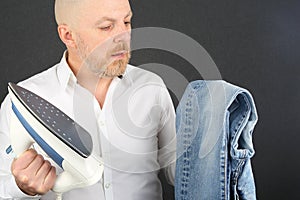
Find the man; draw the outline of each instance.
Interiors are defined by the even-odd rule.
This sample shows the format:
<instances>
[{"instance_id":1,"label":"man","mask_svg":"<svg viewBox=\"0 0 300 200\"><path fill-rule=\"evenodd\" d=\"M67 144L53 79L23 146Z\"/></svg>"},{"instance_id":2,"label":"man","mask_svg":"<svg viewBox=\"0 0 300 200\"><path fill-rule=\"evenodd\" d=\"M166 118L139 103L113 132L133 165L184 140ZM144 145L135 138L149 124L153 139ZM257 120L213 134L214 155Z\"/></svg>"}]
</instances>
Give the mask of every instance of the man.
<instances>
[{"instance_id":1,"label":"man","mask_svg":"<svg viewBox=\"0 0 300 200\"><path fill-rule=\"evenodd\" d=\"M63 199L98 199L131 200L135 199L156 200L162 199L162 191L160 182L157 175L160 169L164 168L171 182L174 181L175 143L175 114L171 99L165 86L159 77L149 72L139 69L128 64L130 56L130 37L132 12L128 0L55 0L55 13L60 39L68 48L59 64L18 84L41 96L76 120L82 121L83 126L88 121L86 126L93 138L93 151L102 158L105 166L102 179L94 185L69 191L63 194ZM12 154L5 153L6 148L10 145L9 127L10 125L11 103L8 95L2 104L0 112L0 168L1 172L0 183L0 198L53 199L55 195L51 190L56 180L56 174L61 171L43 152L37 145L15 158ZM83 89L93 96L92 100L79 93ZM96 128L89 127L89 123L96 126Z\"/></svg>"}]
</instances>

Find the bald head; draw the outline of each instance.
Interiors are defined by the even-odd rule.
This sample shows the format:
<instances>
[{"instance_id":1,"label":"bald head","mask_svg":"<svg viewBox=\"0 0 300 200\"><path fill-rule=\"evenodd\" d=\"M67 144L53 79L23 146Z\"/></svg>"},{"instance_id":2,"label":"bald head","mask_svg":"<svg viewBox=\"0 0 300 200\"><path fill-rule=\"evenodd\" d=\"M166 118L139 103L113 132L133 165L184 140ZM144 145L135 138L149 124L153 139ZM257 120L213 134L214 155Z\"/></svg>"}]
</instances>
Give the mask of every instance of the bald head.
<instances>
[{"instance_id":1,"label":"bald head","mask_svg":"<svg viewBox=\"0 0 300 200\"><path fill-rule=\"evenodd\" d=\"M130 44L131 19L132 15L129 0L55 0L55 15L58 26L57 30L60 38L66 46L68 50L68 56L67 61L71 68L76 75L82 64L88 57L94 55L97 51L95 60L103 59L98 52L101 51L101 55L104 55L104 61L117 60L128 59L129 56L121 52L122 56L118 57L113 54L119 53L116 51L129 51L123 47L126 44L129 48ZM116 49L116 47L120 48L120 44L123 49ZM112 70L116 70L114 66ZM99 68L98 64L95 65Z\"/></svg>"},{"instance_id":2,"label":"bald head","mask_svg":"<svg viewBox=\"0 0 300 200\"><path fill-rule=\"evenodd\" d=\"M69 25L74 24L74 23L78 17L78 15L80 11L80 7L86 0L55 0L55 18L58 25L65 24L65 25Z\"/></svg>"}]
</instances>

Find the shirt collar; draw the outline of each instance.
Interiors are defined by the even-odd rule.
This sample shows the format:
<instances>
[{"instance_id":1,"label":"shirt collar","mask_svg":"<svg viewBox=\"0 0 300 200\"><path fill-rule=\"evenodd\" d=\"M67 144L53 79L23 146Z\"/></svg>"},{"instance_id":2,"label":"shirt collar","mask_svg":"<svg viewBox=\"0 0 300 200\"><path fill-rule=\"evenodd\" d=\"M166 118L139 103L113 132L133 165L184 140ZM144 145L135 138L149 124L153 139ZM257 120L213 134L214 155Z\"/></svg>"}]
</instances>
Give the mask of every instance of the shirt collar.
<instances>
[{"instance_id":1,"label":"shirt collar","mask_svg":"<svg viewBox=\"0 0 300 200\"><path fill-rule=\"evenodd\" d=\"M67 62L67 59L68 53L69 52L65 51L61 60L58 67L57 72L58 78L60 83L65 90L69 85L74 85L77 81L77 80L70 67Z\"/></svg>"},{"instance_id":2,"label":"shirt collar","mask_svg":"<svg viewBox=\"0 0 300 200\"><path fill-rule=\"evenodd\" d=\"M59 64L57 71L58 78L60 83L64 89L67 89L68 86L73 86L77 83L77 79L67 62L67 60L68 54L67 49L64 53L62 58ZM128 77L126 76L131 69L131 65L127 65L127 66L122 79L127 79ZM114 81L120 81L118 77L116 77L113 79L118 79ZM131 82L130 77L128 81Z\"/></svg>"}]
</instances>

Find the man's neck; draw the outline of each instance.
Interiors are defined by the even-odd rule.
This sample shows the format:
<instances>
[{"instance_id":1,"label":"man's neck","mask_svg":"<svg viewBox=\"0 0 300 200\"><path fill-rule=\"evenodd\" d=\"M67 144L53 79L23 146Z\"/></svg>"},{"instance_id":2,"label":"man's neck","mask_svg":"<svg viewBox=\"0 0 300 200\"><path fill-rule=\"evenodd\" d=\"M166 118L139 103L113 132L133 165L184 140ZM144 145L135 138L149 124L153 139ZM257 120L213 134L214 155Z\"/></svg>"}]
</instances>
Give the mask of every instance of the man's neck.
<instances>
[{"instance_id":1,"label":"man's neck","mask_svg":"<svg viewBox=\"0 0 300 200\"><path fill-rule=\"evenodd\" d=\"M72 71L75 75L80 85L90 91L96 98L101 108L103 107L108 89L113 79L112 77L104 77L100 78L96 75L87 70L80 70L81 64L77 57L72 57L72 53L66 55L68 56L66 57L68 65L69 65Z\"/></svg>"},{"instance_id":2,"label":"man's neck","mask_svg":"<svg viewBox=\"0 0 300 200\"><path fill-rule=\"evenodd\" d=\"M97 86L97 87L94 94L101 108L103 108L103 107L106 97L107 92L112 81L112 78L100 78L98 83Z\"/></svg>"}]
</instances>

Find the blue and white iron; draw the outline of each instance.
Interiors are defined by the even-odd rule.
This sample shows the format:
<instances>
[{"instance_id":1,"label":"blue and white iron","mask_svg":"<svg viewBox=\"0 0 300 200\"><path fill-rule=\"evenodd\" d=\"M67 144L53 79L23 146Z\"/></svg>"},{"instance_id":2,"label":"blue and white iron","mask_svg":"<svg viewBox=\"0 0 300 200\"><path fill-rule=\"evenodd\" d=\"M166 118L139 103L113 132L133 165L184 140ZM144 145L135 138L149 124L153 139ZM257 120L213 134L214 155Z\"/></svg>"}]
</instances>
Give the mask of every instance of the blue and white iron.
<instances>
[{"instance_id":1,"label":"blue and white iron","mask_svg":"<svg viewBox=\"0 0 300 200\"><path fill-rule=\"evenodd\" d=\"M13 112L10 125L11 145L14 153L18 156L31 147L33 143L37 143L47 154L50 158L60 166L64 171L58 175L55 185L52 190L58 194L77 188L83 187L94 184L101 179L103 171L103 165L92 152L93 142L89 133L73 120L60 110L41 97L13 83L9 83L8 86L9 93L12 103L12 108Z\"/></svg>"}]
</instances>

